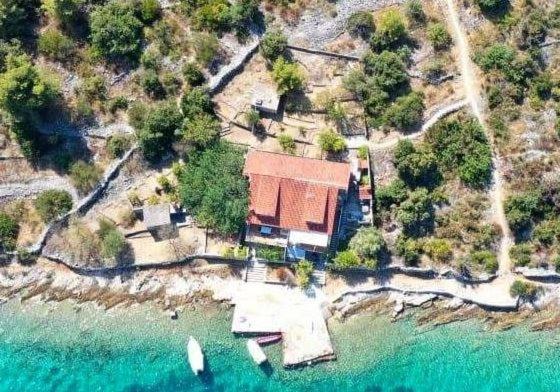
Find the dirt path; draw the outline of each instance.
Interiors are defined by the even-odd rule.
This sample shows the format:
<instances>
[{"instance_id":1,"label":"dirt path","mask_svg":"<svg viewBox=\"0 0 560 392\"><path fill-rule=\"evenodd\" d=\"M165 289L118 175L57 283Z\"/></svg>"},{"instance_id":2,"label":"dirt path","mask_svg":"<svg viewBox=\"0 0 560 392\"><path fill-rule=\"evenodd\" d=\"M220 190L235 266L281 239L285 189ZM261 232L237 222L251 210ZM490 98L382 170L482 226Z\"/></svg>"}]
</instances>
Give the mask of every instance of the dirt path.
<instances>
[{"instance_id":1,"label":"dirt path","mask_svg":"<svg viewBox=\"0 0 560 392\"><path fill-rule=\"evenodd\" d=\"M469 104L468 100L464 99L462 100L453 102L437 110L431 117L426 120L418 132L407 134L399 134L396 138L379 143L371 143L370 150L375 151L385 150L394 147L400 140L407 139L413 140L421 136L436 123L442 118L461 109L463 107Z\"/></svg>"},{"instance_id":2,"label":"dirt path","mask_svg":"<svg viewBox=\"0 0 560 392\"><path fill-rule=\"evenodd\" d=\"M475 68L470 57L470 50L468 40L465 31L461 25L454 0L444 0L447 7L448 19L452 29L452 34L454 38L458 52L462 79L465 91L465 95L472 109L473 113L483 126L489 140L493 143L493 138L487 127L484 117L481 103L480 86L475 75ZM499 260L499 274L507 274L511 273L511 261L509 255L509 250L514 241L505 216L503 204L503 180L501 170L501 161L494 150L492 158L494 167L490 195L492 202L492 209L495 221L500 227L502 232L502 236L498 258Z\"/></svg>"}]
</instances>

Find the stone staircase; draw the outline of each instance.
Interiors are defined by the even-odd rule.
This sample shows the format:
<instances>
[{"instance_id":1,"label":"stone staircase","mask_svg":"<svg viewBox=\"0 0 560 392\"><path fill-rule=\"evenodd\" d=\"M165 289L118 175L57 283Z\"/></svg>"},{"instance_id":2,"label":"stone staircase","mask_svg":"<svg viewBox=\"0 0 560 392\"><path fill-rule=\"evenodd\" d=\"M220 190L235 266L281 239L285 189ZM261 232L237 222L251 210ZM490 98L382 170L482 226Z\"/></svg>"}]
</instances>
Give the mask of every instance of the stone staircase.
<instances>
[{"instance_id":1,"label":"stone staircase","mask_svg":"<svg viewBox=\"0 0 560 392\"><path fill-rule=\"evenodd\" d=\"M264 263L255 260L251 261L247 268L246 278L246 282L258 282L263 283L266 281L267 269L267 265Z\"/></svg>"},{"instance_id":2,"label":"stone staircase","mask_svg":"<svg viewBox=\"0 0 560 392\"><path fill-rule=\"evenodd\" d=\"M316 284L322 286L326 285L326 274L325 270L319 269L315 269L312 274L311 280Z\"/></svg>"}]
</instances>

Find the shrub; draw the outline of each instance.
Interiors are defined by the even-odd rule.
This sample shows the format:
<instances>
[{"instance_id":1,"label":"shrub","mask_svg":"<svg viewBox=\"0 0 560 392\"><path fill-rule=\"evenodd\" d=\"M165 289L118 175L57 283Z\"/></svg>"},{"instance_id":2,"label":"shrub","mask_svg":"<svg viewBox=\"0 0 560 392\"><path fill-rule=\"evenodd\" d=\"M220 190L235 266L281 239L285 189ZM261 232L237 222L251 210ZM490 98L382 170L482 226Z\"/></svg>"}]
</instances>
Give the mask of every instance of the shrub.
<instances>
[{"instance_id":1,"label":"shrub","mask_svg":"<svg viewBox=\"0 0 560 392\"><path fill-rule=\"evenodd\" d=\"M163 86L160 80L156 71L152 69L146 69L142 74L140 84L143 90L149 97L154 98L162 98L164 95L164 91Z\"/></svg>"},{"instance_id":2,"label":"shrub","mask_svg":"<svg viewBox=\"0 0 560 392\"><path fill-rule=\"evenodd\" d=\"M412 187L423 186L432 188L438 185L441 180L441 176L435 155L429 149L423 148L417 149L410 140L406 139L398 142L394 152L394 164L398 171L400 178L407 184Z\"/></svg>"},{"instance_id":3,"label":"shrub","mask_svg":"<svg viewBox=\"0 0 560 392\"><path fill-rule=\"evenodd\" d=\"M375 195L378 208L383 209L389 209L393 205L399 205L402 201L406 200L408 191L405 183L400 179L394 179L389 185L385 186L380 186L376 187Z\"/></svg>"},{"instance_id":4,"label":"shrub","mask_svg":"<svg viewBox=\"0 0 560 392\"><path fill-rule=\"evenodd\" d=\"M443 49L448 48L452 41L451 37L444 24L440 22L435 23L430 23L427 28L427 37L430 42L434 48L434 49L439 50Z\"/></svg>"},{"instance_id":5,"label":"shrub","mask_svg":"<svg viewBox=\"0 0 560 392\"><path fill-rule=\"evenodd\" d=\"M185 81L192 87L200 86L200 85L204 84L205 80L205 76L200 69L195 63L189 62L184 65L182 69L183 76Z\"/></svg>"},{"instance_id":6,"label":"shrub","mask_svg":"<svg viewBox=\"0 0 560 392\"><path fill-rule=\"evenodd\" d=\"M63 34L59 31L51 28L47 30L40 35L37 43L39 52L49 58L60 61L68 60L68 58L74 53L74 42L68 37Z\"/></svg>"},{"instance_id":7,"label":"shrub","mask_svg":"<svg viewBox=\"0 0 560 392\"><path fill-rule=\"evenodd\" d=\"M401 203L397 210L396 218L403 226L405 233L415 236L425 235L433 230L434 210L431 198L426 188L419 188L412 192L411 192L408 199Z\"/></svg>"},{"instance_id":8,"label":"shrub","mask_svg":"<svg viewBox=\"0 0 560 392\"><path fill-rule=\"evenodd\" d=\"M476 2L480 7L482 9L488 11L496 11L503 7L504 7L508 4L509 0L476 0Z\"/></svg>"},{"instance_id":9,"label":"shrub","mask_svg":"<svg viewBox=\"0 0 560 392\"><path fill-rule=\"evenodd\" d=\"M507 220L512 230L518 233L526 229L531 225L533 216L538 210L540 202L540 198L538 194L534 192L529 192L531 193L520 194L509 196L504 203L504 208Z\"/></svg>"},{"instance_id":10,"label":"shrub","mask_svg":"<svg viewBox=\"0 0 560 392\"><path fill-rule=\"evenodd\" d=\"M355 234L351 239L349 243L349 249L355 252L366 265L377 265L382 253L387 246L380 230L373 227L359 228Z\"/></svg>"},{"instance_id":11,"label":"shrub","mask_svg":"<svg viewBox=\"0 0 560 392\"><path fill-rule=\"evenodd\" d=\"M535 72L535 65L529 58L518 56L513 48L505 44L494 44L475 56L475 60L484 71L496 70L501 72L506 78L510 82L520 85L524 85L527 81Z\"/></svg>"},{"instance_id":12,"label":"shrub","mask_svg":"<svg viewBox=\"0 0 560 392\"><path fill-rule=\"evenodd\" d=\"M279 57L274 63L272 71L272 79L276 82L278 93L283 94L302 89L304 85L305 79L303 74L298 64L296 63L291 63L287 61L282 57Z\"/></svg>"},{"instance_id":13,"label":"shrub","mask_svg":"<svg viewBox=\"0 0 560 392\"><path fill-rule=\"evenodd\" d=\"M186 119L182 132L183 140L200 148L203 148L210 144L212 141L216 140L220 133L221 129L219 122L214 116L206 113L202 113L194 116L194 117Z\"/></svg>"},{"instance_id":14,"label":"shrub","mask_svg":"<svg viewBox=\"0 0 560 392\"><path fill-rule=\"evenodd\" d=\"M92 11L90 20L91 36L91 41L94 48L102 55L110 59L121 59L136 60L140 51L142 36L142 23L136 16L134 4L131 2L116 0L112 0L102 5L98 6Z\"/></svg>"},{"instance_id":15,"label":"shrub","mask_svg":"<svg viewBox=\"0 0 560 392\"><path fill-rule=\"evenodd\" d=\"M322 151L329 153L340 153L346 149L346 143L343 137L339 134L330 129L322 131L319 135L318 142L320 147Z\"/></svg>"},{"instance_id":16,"label":"shrub","mask_svg":"<svg viewBox=\"0 0 560 392\"><path fill-rule=\"evenodd\" d=\"M285 250L281 247L268 245L259 245L255 251L256 257L262 259L273 262L283 261L284 257Z\"/></svg>"},{"instance_id":17,"label":"shrub","mask_svg":"<svg viewBox=\"0 0 560 392\"><path fill-rule=\"evenodd\" d=\"M280 134L278 137L278 141L283 151L288 153L290 154L294 154L296 150L296 144L294 140L290 135L286 134Z\"/></svg>"},{"instance_id":18,"label":"shrub","mask_svg":"<svg viewBox=\"0 0 560 392\"><path fill-rule=\"evenodd\" d=\"M260 46L260 51L264 58L268 61L272 63L276 61L280 57L284 54L287 48L287 39L281 31L277 30L273 30L265 33L261 41Z\"/></svg>"},{"instance_id":19,"label":"shrub","mask_svg":"<svg viewBox=\"0 0 560 392\"><path fill-rule=\"evenodd\" d=\"M204 66L208 66L212 60L216 57L219 49L219 42L216 36L212 34L206 33L197 33L193 35L192 42L192 46L195 52L195 58L197 62Z\"/></svg>"},{"instance_id":20,"label":"shrub","mask_svg":"<svg viewBox=\"0 0 560 392\"><path fill-rule=\"evenodd\" d=\"M367 160L369 152L369 149L367 145L363 145L358 148L357 153L358 158L362 160Z\"/></svg>"},{"instance_id":21,"label":"shrub","mask_svg":"<svg viewBox=\"0 0 560 392\"><path fill-rule=\"evenodd\" d=\"M208 1L201 2L199 6L195 8L191 19L193 26L196 30L219 31L227 30L231 22L229 10L230 4L225 0L206 0Z\"/></svg>"},{"instance_id":22,"label":"shrub","mask_svg":"<svg viewBox=\"0 0 560 392\"><path fill-rule=\"evenodd\" d=\"M70 177L74 185L78 190L80 192L84 194L89 192L95 188L99 181L101 177L101 170L94 164L87 163L81 160L79 160L71 165L69 172Z\"/></svg>"},{"instance_id":23,"label":"shrub","mask_svg":"<svg viewBox=\"0 0 560 392\"><path fill-rule=\"evenodd\" d=\"M166 95L171 96L176 96L180 89L181 89L182 83L181 79L172 72L165 71L161 76L161 84L163 88Z\"/></svg>"},{"instance_id":24,"label":"shrub","mask_svg":"<svg viewBox=\"0 0 560 392\"><path fill-rule=\"evenodd\" d=\"M347 251L338 252L336 256L333 260L335 269L344 269L361 266L361 261L358 255L354 251L350 250L345 250Z\"/></svg>"},{"instance_id":25,"label":"shrub","mask_svg":"<svg viewBox=\"0 0 560 392\"><path fill-rule=\"evenodd\" d=\"M50 190L46 190L39 194L34 204L37 212L42 219L46 222L52 221L70 211L73 205L72 198L68 191L52 189Z\"/></svg>"},{"instance_id":26,"label":"shrub","mask_svg":"<svg viewBox=\"0 0 560 392\"><path fill-rule=\"evenodd\" d=\"M81 94L86 98L88 102L92 102L98 100L103 100L106 98L107 90L104 77L99 75L94 75L84 79L82 83L79 88L79 93Z\"/></svg>"},{"instance_id":27,"label":"shrub","mask_svg":"<svg viewBox=\"0 0 560 392\"><path fill-rule=\"evenodd\" d=\"M539 223L535 228L533 232L533 238L537 241L544 246L549 246L553 244L560 236L560 221L556 219L551 219Z\"/></svg>"},{"instance_id":28,"label":"shrub","mask_svg":"<svg viewBox=\"0 0 560 392\"><path fill-rule=\"evenodd\" d=\"M527 243L523 243L515 245L510 248L509 255L513 262L515 266L522 267L526 266L531 263L531 258L533 251L533 249L531 245Z\"/></svg>"},{"instance_id":29,"label":"shrub","mask_svg":"<svg viewBox=\"0 0 560 392\"><path fill-rule=\"evenodd\" d=\"M425 22L426 18L423 8L421 0L407 0L405 7L406 17L407 15L408 19L418 24L421 24Z\"/></svg>"},{"instance_id":30,"label":"shrub","mask_svg":"<svg viewBox=\"0 0 560 392\"><path fill-rule=\"evenodd\" d=\"M494 273L498 270L499 264L496 256L493 252L486 250L482 250L480 251L475 251L471 252L470 257L471 262L477 265L483 266L484 270L488 273Z\"/></svg>"},{"instance_id":31,"label":"shrub","mask_svg":"<svg viewBox=\"0 0 560 392\"><path fill-rule=\"evenodd\" d=\"M107 149L111 158L115 158L120 157L129 149L131 145L131 141L129 136L120 134L116 134L118 135L113 135L108 139L107 144Z\"/></svg>"},{"instance_id":32,"label":"shrub","mask_svg":"<svg viewBox=\"0 0 560 392\"><path fill-rule=\"evenodd\" d=\"M124 236L121 232L115 229L107 233L101 240L101 254L104 258L113 259L117 259L126 247L126 241Z\"/></svg>"},{"instance_id":33,"label":"shrub","mask_svg":"<svg viewBox=\"0 0 560 392\"><path fill-rule=\"evenodd\" d=\"M420 123L422 120L425 107L423 101L423 94L420 92L412 92L405 96L398 97L393 105L388 108L386 114L386 120L388 124L401 130L408 130Z\"/></svg>"},{"instance_id":34,"label":"shrub","mask_svg":"<svg viewBox=\"0 0 560 392\"><path fill-rule=\"evenodd\" d=\"M403 41L407 35L407 30L404 17L398 10L390 9L383 12L380 16L377 25L377 30L372 38L372 42L373 46L379 49L391 48Z\"/></svg>"},{"instance_id":35,"label":"shrub","mask_svg":"<svg viewBox=\"0 0 560 392\"><path fill-rule=\"evenodd\" d=\"M359 11L354 13L347 19L346 24L346 28L350 35L364 38L365 39L369 38L374 31L375 27L373 15L369 12L365 11Z\"/></svg>"},{"instance_id":36,"label":"shrub","mask_svg":"<svg viewBox=\"0 0 560 392\"><path fill-rule=\"evenodd\" d=\"M309 286L312 274L314 270L314 267L311 261L306 260L302 260L297 263L295 267L296 273L296 277L298 285L303 288L307 288Z\"/></svg>"},{"instance_id":37,"label":"shrub","mask_svg":"<svg viewBox=\"0 0 560 392\"><path fill-rule=\"evenodd\" d=\"M260 119L260 114L257 110L253 109L249 109L245 114L245 120L249 126L253 129L259 123Z\"/></svg>"},{"instance_id":38,"label":"shrub","mask_svg":"<svg viewBox=\"0 0 560 392\"><path fill-rule=\"evenodd\" d=\"M422 251L422 244L418 241L412 238L407 237L401 234L397 239L396 246L396 251L399 256L403 257L404 263L408 266L412 266L417 265L421 255Z\"/></svg>"},{"instance_id":39,"label":"shrub","mask_svg":"<svg viewBox=\"0 0 560 392\"><path fill-rule=\"evenodd\" d=\"M63 27L67 28L74 24L78 19L80 10L79 8L82 3L82 0L43 0L42 8L53 18L59 22Z\"/></svg>"},{"instance_id":40,"label":"shrub","mask_svg":"<svg viewBox=\"0 0 560 392\"><path fill-rule=\"evenodd\" d=\"M129 124L137 131L142 128L146 119L148 110L145 104L139 101L136 101L130 105L127 112Z\"/></svg>"},{"instance_id":41,"label":"shrub","mask_svg":"<svg viewBox=\"0 0 560 392\"><path fill-rule=\"evenodd\" d=\"M517 279L510 285L510 295L513 297L518 297L523 300L533 301L537 296L539 292L538 288L535 284Z\"/></svg>"},{"instance_id":42,"label":"shrub","mask_svg":"<svg viewBox=\"0 0 560 392\"><path fill-rule=\"evenodd\" d=\"M196 87L187 91L183 96L181 102L181 108L183 115L187 118L191 118L205 113L209 114L213 113L213 103L207 91L201 87Z\"/></svg>"},{"instance_id":43,"label":"shrub","mask_svg":"<svg viewBox=\"0 0 560 392\"><path fill-rule=\"evenodd\" d=\"M451 245L448 240L444 239L436 238L431 238L423 244L423 249L426 254L436 261L445 263L449 261L453 254Z\"/></svg>"},{"instance_id":44,"label":"shrub","mask_svg":"<svg viewBox=\"0 0 560 392\"><path fill-rule=\"evenodd\" d=\"M19 226L16 220L9 215L5 213L0 211L0 248L10 251L14 249L15 247L19 229Z\"/></svg>"},{"instance_id":45,"label":"shrub","mask_svg":"<svg viewBox=\"0 0 560 392\"><path fill-rule=\"evenodd\" d=\"M128 108L129 102L127 98L123 96L118 96L108 101L107 106L108 110L112 113L116 113L119 109L124 110Z\"/></svg>"},{"instance_id":46,"label":"shrub","mask_svg":"<svg viewBox=\"0 0 560 392\"><path fill-rule=\"evenodd\" d=\"M140 0L140 16L143 22L147 24L151 24L160 17L161 13L161 9L158 0Z\"/></svg>"}]
</instances>

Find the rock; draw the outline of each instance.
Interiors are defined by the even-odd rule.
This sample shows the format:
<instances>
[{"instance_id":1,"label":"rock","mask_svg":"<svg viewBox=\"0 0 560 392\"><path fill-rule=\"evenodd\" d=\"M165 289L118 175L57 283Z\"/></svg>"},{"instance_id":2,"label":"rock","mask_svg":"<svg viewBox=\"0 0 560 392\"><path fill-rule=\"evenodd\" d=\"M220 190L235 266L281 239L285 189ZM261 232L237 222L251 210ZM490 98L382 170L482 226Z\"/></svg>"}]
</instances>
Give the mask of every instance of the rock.
<instances>
[{"instance_id":1,"label":"rock","mask_svg":"<svg viewBox=\"0 0 560 392\"><path fill-rule=\"evenodd\" d=\"M400 301L397 301L394 308L393 307L392 317L395 318L404 311L404 303Z\"/></svg>"},{"instance_id":2,"label":"rock","mask_svg":"<svg viewBox=\"0 0 560 392\"><path fill-rule=\"evenodd\" d=\"M433 294L420 294L416 295L406 296L404 299L404 303L413 306L420 306L427 302L431 301L436 298L437 298L437 295Z\"/></svg>"},{"instance_id":3,"label":"rock","mask_svg":"<svg viewBox=\"0 0 560 392\"><path fill-rule=\"evenodd\" d=\"M178 314L176 310L169 310L166 312L172 320L177 320L178 318Z\"/></svg>"}]
</instances>

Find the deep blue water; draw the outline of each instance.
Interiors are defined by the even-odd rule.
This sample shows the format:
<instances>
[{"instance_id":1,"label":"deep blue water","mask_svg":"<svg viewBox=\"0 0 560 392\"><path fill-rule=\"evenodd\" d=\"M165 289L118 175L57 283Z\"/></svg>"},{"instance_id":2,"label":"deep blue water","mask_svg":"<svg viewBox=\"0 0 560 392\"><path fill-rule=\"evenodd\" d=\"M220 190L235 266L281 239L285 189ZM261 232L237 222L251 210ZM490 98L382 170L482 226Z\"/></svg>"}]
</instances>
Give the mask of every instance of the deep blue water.
<instances>
[{"instance_id":1,"label":"deep blue water","mask_svg":"<svg viewBox=\"0 0 560 392\"><path fill-rule=\"evenodd\" d=\"M231 314L226 311L194 311L182 315L178 321L170 321L158 310L146 307L129 310L117 310L107 313L90 307L75 313L69 305L20 305L10 303L0 306L0 391L308 391L560 391L560 341L558 333L534 333L520 327L504 332L488 332L481 323L473 321L457 323L435 328L427 327L417 328L412 319L393 323L383 316L361 315L342 324L334 322L330 326L338 357L337 361L297 370L286 371L281 368L280 346L267 348L272 367L265 369L256 369L245 351L244 339L233 337L229 332ZM196 336L203 346L208 360L208 371L201 379L193 376L186 361L185 342L189 334Z\"/></svg>"}]
</instances>

